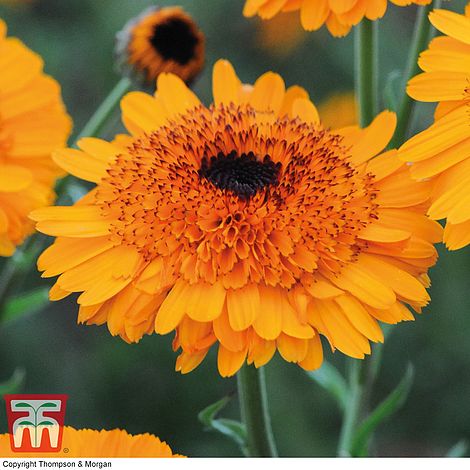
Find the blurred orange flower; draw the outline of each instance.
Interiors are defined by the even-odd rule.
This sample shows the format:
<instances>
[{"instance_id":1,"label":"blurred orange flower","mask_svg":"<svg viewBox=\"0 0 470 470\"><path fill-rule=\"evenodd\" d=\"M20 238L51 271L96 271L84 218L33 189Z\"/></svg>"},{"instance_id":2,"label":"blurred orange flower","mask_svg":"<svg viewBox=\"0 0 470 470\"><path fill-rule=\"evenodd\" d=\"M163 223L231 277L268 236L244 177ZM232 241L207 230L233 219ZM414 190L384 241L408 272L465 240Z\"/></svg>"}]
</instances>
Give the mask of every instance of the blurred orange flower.
<instances>
[{"instance_id":1,"label":"blurred orange flower","mask_svg":"<svg viewBox=\"0 0 470 470\"><path fill-rule=\"evenodd\" d=\"M71 129L71 121L63 105L60 88L56 81L43 73L43 61L39 56L30 50L18 39L6 36L6 25L0 18L0 186L0 256L11 256L18 245L32 232L34 227L28 217L30 211L39 207L51 204L54 198L54 189L55 179L63 173L53 162L50 155L53 150L65 145Z\"/></svg>"},{"instance_id":2,"label":"blurred orange flower","mask_svg":"<svg viewBox=\"0 0 470 470\"><path fill-rule=\"evenodd\" d=\"M322 102L319 106L319 113L321 117L322 123L326 128L338 128L358 124L358 109L356 100L353 92L343 92L341 93L335 93Z\"/></svg>"},{"instance_id":3,"label":"blurred orange flower","mask_svg":"<svg viewBox=\"0 0 470 470\"><path fill-rule=\"evenodd\" d=\"M170 72L180 77L187 83L192 81L202 70L205 60L205 37L189 14L179 7L150 7L137 17L129 21L121 32L117 33L116 52L119 66L123 72L148 83L154 83L159 73Z\"/></svg>"},{"instance_id":4,"label":"blurred orange flower","mask_svg":"<svg viewBox=\"0 0 470 470\"><path fill-rule=\"evenodd\" d=\"M347 35L352 27L361 22L364 17L372 21L380 18L386 13L388 2L401 6L407 6L411 4L424 5L430 4L432 0L246 0L244 11L245 16L250 17L257 14L264 19L269 19L282 12L300 11L300 20L304 29L309 31L317 30L326 25L331 34L339 37Z\"/></svg>"},{"instance_id":5,"label":"blurred orange flower","mask_svg":"<svg viewBox=\"0 0 470 470\"><path fill-rule=\"evenodd\" d=\"M257 36L257 41L260 47L270 54L274 55L283 56L288 54L306 39L306 33L298 27L298 22L297 15L293 12L282 15L278 15L267 21L260 21Z\"/></svg>"},{"instance_id":6,"label":"blurred orange flower","mask_svg":"<svg viewBox=\"0 0 470 470\"><path fill-rule=\"evenodd\" d=\"M428 212L430 217L435 220L446 219L444 241L449 249L455 250L470 244L470 74L470 7L468 5L464 16L450 11L436 10L430 14L430 20L435 27L446 35L435 38L431 43L428 50L422 53L419 63L424 72L411 80L408 86L408 94L415 99L428 102L439 102L435 115L435 123L429 128L411 139L401 147L399 155L404 161L411 162L411 175L418 180L434 178L435 188L432 195L432 204Z\"/></svg>"}]
</instances>

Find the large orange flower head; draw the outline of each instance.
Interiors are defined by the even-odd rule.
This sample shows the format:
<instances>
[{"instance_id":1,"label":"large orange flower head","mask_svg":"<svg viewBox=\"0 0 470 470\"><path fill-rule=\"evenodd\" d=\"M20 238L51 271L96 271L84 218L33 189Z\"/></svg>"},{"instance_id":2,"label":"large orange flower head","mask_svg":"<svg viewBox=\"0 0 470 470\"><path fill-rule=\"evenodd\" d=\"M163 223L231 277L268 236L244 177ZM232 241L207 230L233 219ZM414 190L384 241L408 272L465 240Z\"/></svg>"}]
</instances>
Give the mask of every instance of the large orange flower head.
<instances>
[{"instance_id":1,"label":"large orange flower head","mask_svg":"<svg viewBox=\"0 0 470 470\"><path fill-rule=\"evenodd\" d=\"M29 212L39 207L49 205L54 199L53 187L56 179L62 172L53 162L50 155L53 150L65 145L71 128L71 121L65 110L61 97L60 88L56 81L43 73L43 61L39 56L30 50L18 39L6 36L6 25L0 18L0 252L0 256L11 256L18 245L35 229L28 217Z\"/></svg>"},{"instance_id":2,"label":"large orange flower head","mask_svg":"<svg viewBox=\"0 0 470 470\"><path fill-rule=\"evenodd\" d=\"M322 126L315 106L301 87L287 88L279 75L269 72L260 77L253 86L243 85L228 61L218 61L213 72L214 104L206 108L176 75L160 75L155 97L139 92L130 93L122 100L123 120L132 135L109 143L96 139L82 139L79 149L56 152L55 161L72 173L98 185L74 207L52 207L33 212L39 231L59 238L38 260L45 277L60 275L50 294L53 300L81 291L79 321L90 324L107 323L111 334L136 342L146 333L166 334L175 330L174 349L181 351L176 368L185 374L197 366L215 343L218 347L218 367L222 376L233 375L246 361L258 367L268 362L277 349L284 359L311 370L322 363L321 335L325 336L332 347L358 359L371 352L369 341L384 340L377 319L390 324L413 318L405 303L419 311L428 302L426 270L437 260L433 243L441 240L441 227L424 216L430 195L430 183L412 181L407 166L396 158L395 150L380 154L395 131L396 115L385 111L364 131L355 126L329 131Z\"/></svg>"},{"instance_id":3,"label":"large orange flower head","mask_svg":"<svg viewBox=\"0 0 470 470\"><path fill-rule=\"evenodd\" d=\"M165 72L170 72L182 78L185 82L189 83L197 77L203 68L205 60L205 38L192 17L179 7L149 7L138 16L130 20L116 36L116 55L120 69L126 74L138 79L142 83L153 84L160 73Z\"/></svg>"},{"instance_id":4,"label":"large orange flower head","mask_svg":"<svg viewBox=\"0 0 470 470\"><path fill-rule=\"evenodd\" d=\"M417 179L433 179L435 186L432 196L432 205L429 210L429 216L434 220L446 219L444 241L449 249L455 250L470 244L470 68L470 6L465 15L443 10L437 10L430 14L431 23L446 35L435 38L431 43L428 50L421 54L419 65L425 71L411 80L408 87L408 93L415 99L428 102L439 102L435 115L435 123L428 129L409 140L400 150L400 156L404 161L411 162L411 175Z\"/></svg>"},{"instance_id":5,"label":"large orange flower head","mask_svg":"<svg viewBox=\"0 0 470 470\"><path fill-rule=\"evenodd\" d=\"M158 438L150 434L130 435L126 431L117 429L108 431L104 430L99 431L95 430L85 429L77 430L70 427L64 427L62 448L67 450L61 453L60 457L75 458L164 458L181 457L180 455L174 454L169 446ZM20 453L12 451L10 445L10 434L2 434L0 437L0 448L2 457L10 458L27 457L37 458L38 457L56 457L58 454L44 453Z\"/></svg>"},{"instance_id":6,"label":"large orange flower head","mask_svg":"<svg viewBox=\"0 0 470 470\"><path fill-rule=\"evenodd\" d=\"M432 0L246 0L244 11L245 16L250 17L257 14L264 19L269 19L280 13L299 10L301 23L304 29L310 31L317 30L325 25L333 36L341 37L347 35L352 27L360 23L363 19L376 20L384 16L389 2L401 6L407 6L412 4L421 5L430 4Z\"/></svg>"}]
</instances>

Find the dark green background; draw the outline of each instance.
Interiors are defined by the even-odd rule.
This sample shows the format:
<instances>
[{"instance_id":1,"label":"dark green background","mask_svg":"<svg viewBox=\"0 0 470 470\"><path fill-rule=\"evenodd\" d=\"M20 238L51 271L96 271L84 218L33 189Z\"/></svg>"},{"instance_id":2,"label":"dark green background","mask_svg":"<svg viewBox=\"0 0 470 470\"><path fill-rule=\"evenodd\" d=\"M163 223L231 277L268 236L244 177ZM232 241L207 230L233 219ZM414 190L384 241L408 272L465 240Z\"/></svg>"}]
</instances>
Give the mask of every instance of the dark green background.
<instances>
[{"instance_id":1,"label":"dark green background","mask_svg":"<svg viewBox=\"0 0 470 470\"><path fill-rule=\"evenodd\" d=\"M77 428L123 428L132 433L152 432L168 442L175 451L191 456L238 456L240 451L224 437L203 430L197 419L197 412L236 388L235 379L221 379L217 374L215 354L211 354L197 370L186 376L175 373L171 337L147 336L139 345L130 345L110 336L105 327L76 326L77 307L73 299L51 304L39 313L25 316L0 327L0 382L8 378L19 365L27 370L25 393L69 393L67 423ZM410 398L399 413L382 425L377 435L375 446L378 455L442 455L461 438L470 439L470 298L470 248L451 254L440 248L441 257L438 265L431 270L433 302L415 322L398 325L385 345L383 366L372 400L377 403L397 384L409 361L415 365L416 375ZM118 79L113 68L113 35L128 19L152 3L144 0L37 0L32 5L12 7L0 6L0 16L7 21L10 34L20 37L26 44L44 57L47 71L62 84L65 102L78 130ZM231 59L243 81L249 82L268 69L282 74L288 84L299 84L307 88L317 103L338 90L351 90L353 86L352 35L345 39L333 39L326 32L304 33L302 41L290 55L280 55L259 47L259 21L242 18L242 0L197 0L180 2L197 20L207 36L207 68L194 88L207 103L210 99L211 64L219 57ZM299 368L277 359L267 366L268 390L274 429L282 456L334 456L341 419L334 401ZM416 9L391 7L381 26L381 89L389 72L404 68ZM421 106L415 124L417 130L425 127L431 120L431 107ZM35 272L26 282L27 286L46 285ZM329 359L342 370L345 358L327 353ZM0 405L0 432L6 432L5 410ZM453 0L449 7L461 12L465 1ZM225 414L237 417L236 399Z\"/></svg>"}]
</instances>

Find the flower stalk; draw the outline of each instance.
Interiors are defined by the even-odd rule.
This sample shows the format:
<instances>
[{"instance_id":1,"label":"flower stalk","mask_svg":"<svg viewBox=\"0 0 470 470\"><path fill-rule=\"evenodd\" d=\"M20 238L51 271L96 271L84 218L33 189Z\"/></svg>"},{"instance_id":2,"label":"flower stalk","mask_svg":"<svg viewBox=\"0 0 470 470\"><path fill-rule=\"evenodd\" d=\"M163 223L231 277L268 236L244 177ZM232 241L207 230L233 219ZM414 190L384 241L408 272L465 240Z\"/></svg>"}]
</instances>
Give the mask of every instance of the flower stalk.
<instances>
[{"instance_id":1,"label":"flower stalk","mask_svg":"<svg viewBox=\"0 0 470 470\"><path fill-rule=\"evenodd\" d=\"M351 457L350 450L356 428L361 416L361 410L364 404L363 396L364 398L363 387L363 374L364 370L363 363L357 360L351 360L348 362L349 370L349 393L347 405L344 412L342 428L341 429L337 454L341 457Z\"/></svg>"},{"instance_id":2,"label":"flower stalk","mask_svg":"<svg viewBox=\"0 0 470 470\"><path fill-rule=\"evenodd\" d=\"M359 119L361 127L365 127L371 123L378 111L379 104L378 95L378 21L363 20L355 29L355 86L359 109Z\"/></svg>"},{"instance_id":3,"label":"flower stalk","mask_svg":"<svg viewBox=\"0 0 470 470\"><path fill-rule=\"evenodd\" d=\"M264 368L257 369L254 366L244 365L237 374L238 389L242 419L246 429L247 447L247 453L249 457L277 457L277 452L271 426L271 422L268 408Z\"/></svg>"},{"instance_id":4,"label":"flower stalk","mask_svg":"<svg viewBox=\"0 0 470 470\"><path fill-rule=\"evenodd\" d=\"M123 96L131 87L132 81L128 78L123 76L110 92L87 122L78 135L75 141L75 145L82 137L99 136L103 130L103 129L119 104Z\"/></svg>"},{"instance_id":5,"label":"flower stalk","mask_svg":"<svg viewBox=\"0 0 470 470\"><path fill-rule=\"evenodd\" d=\"M419 73L420 69L418 63L419 56L431 39L434 34L434 30L428 18L429 12L436 8L440 8L441 0L434 0L430 5L419 7L418 8L414 31L406 68L403 78L402 84L397 102L397 115L398 121L396 130L393 138L390 144L391 148L399 147L405 140L409 129L415 103L406 91L408 81L413 77Z\"/></svg>"},{"instance_id":6,"label":"flower stalk","mask_svg":"<svg viewBox=\"0 0 470 470\"><path fill-rule=\"evenodd\" d=\"M3 261L1 265L0 290L0 322L2 319L4 306L7 298L8 298L11 291L14 283L12 282L15 277L16 269L16 263L12 262L8 259Z\"/></svg>"},{"instance_id":7,"label":"flower stalk","mask_svg":"<svg viewBox=\"0 0 470 470\"><path fill-rule=\"evenodd\" d=\"M347 404L344 411L343 421L337 451L338 457L356 457L352 453L353 443L356 436L356 432L363 420L369 412L369 404L373 386L378 374L382 360L383 344L376 344L372 355L363 360L350 359L348 362L348 389L349 391Z\"/></svg>"},{"instance_id":8,"label":"flower stalk","mask_svg":"<svg viewBox=\"0 0 470 470\"><path fill-rule=\"evenodd\" d=\"M77 147L77 143L84 137L96 137L100 135L111 117L112 117L123 96L128 92L131 87L132 83L130 79L126 77L122 77L119 81L113 88L87 122L77 136L73 143L73 147ZM58 203L65 196L67 185L71 177L67 176L60 180L57 184L56 190Z\"/></svg>"}]
</instances>

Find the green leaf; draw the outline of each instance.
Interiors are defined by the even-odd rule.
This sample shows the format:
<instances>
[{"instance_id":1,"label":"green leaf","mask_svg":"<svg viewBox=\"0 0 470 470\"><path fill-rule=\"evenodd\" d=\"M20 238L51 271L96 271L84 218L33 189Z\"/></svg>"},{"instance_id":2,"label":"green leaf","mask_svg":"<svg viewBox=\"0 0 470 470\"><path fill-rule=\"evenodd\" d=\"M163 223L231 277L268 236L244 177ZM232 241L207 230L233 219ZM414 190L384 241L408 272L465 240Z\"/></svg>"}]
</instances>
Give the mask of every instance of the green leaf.
<instances>
[{"instance_id":1,"label":"green leaf","mask_svg":"<svg viewBox=\"0 0 470 470\"><path fill-rule=\"evenodd\" d=\"M49 426L54 425L54 423L50 421L43 421L39 423L38 426L40 425L45 426Z\"/></svg>"},{"instance_id":2,"label":"green leaf","mask_svg":"<svg viewBox=\"0 0 470 470\"><path fill-rule=\"evenodd\" d=\"M0 383L0 396L16 393L21 390L24 384L26 375L25 370L21 368L17 368L14 372L11 378L5 382Z\"/></svg>"},{"instance_id":3,"label":"green leaf","mask_svg":"<svg viewBox=\"0 0 470 470\"><path fill-rule=\"evenodd\" d=\"M21 421L21 422L17 424L23 426L33 426L35 427L34 423L33 423L29 421Z\"/></svg>"},{"instance_id":4,"label":"green leaf","mask_svg":"<svg viewBox=\"0 0 470 470\"><path fill-rule=\"evenodd\" d=\"M445 456L445 457L454 458L458 458L465 457L467 453L469 448L469 442L463 439L458 442L449 450Z\"/></svg>"},{"instance_id":5,"label":"green leaf","mask_svg":"<svg viewBox=\"0 0 470 470\"><path fill-rule=\"evenodd\" d=\"M210 427L212 422L215 418L218 413L230 402L231 398L230 396L226 396L220 400L210 405L204 409L198 414L198 418L200 422L206 426Z\"/></svg>"},{"instance_id":6,"label":"green leaf","mask_svg":"<svg viewBox=\"0 0 470 470\"><path fill-rule=\"evenodd\" d=\"M215 431L229 438L242 448L244 453L246 450L246 431L244 425L237 421L223 418L215 419L218 414L230 401L232 397L231 396L227 396L210 405L201 411L198 415L200 422L205 425L208 430Z\"/></svg>"},{"instance_id":7,"label":"green leaf","mask_svg":"<svg viewBox=\"0 0 470 470\"><path fill-rule=\"evenodd\" d=\"M50 402L47 402L45 403L41 405L40 405L38 409L45 408L55 408L58 406L54 403Z\"/></svg>"},{"instance_id":8,"label":"green leaf","mask_svg":"<svg viewBox=\"0 0 470 470\"><path fill-rule=\"evenodd\" d=\"M390 393L386 399L379 404L376 408L362 423L357 430L350 451L351 456L356 457L362 457L367 456L368 445L373 433L378 426L397 411L405 402L409 394L413 382L414 370L412 364L409 364L405 373L402 379L395 389Z\"/></svg>"},{"instance_id":9,"label":"green leaf","mask_svg":"<svg viewBox=\"0 0 470 470\"><path fill-rule=\"evenodd\" d=\"M329 392L336 400L340 408L344 410L347 405L349 390L347 383L339 371L331 364L325 361L324 361L321 368L315 371L307 372L308 376L323 388Z\"/></svg>"},{"instance_id":10,"label":"green leaf","mask_svg":"<svg viewBox=\"0 0 470 470\"><path fill-rule=\"evenodd\" d=\"M235 441L239 446L244 447L246 443L246 432L245 428L243 424L237 421L229 419L220 418L212 421L212 428L217 431Z\"/></svg>"},{"instance_id":11,"label":"green leaf","mask_svg":"<svg viewBox=\"0 0 470 470\"><path fill-rule=\"evenodd\" d=\"M31 315L41 310L49 301L48 294L49 288L45 287L41 287L14 297L5 303L4 311L2 315L2 321L11 321L27 315Z\"/></svg>"}]
</instances>

